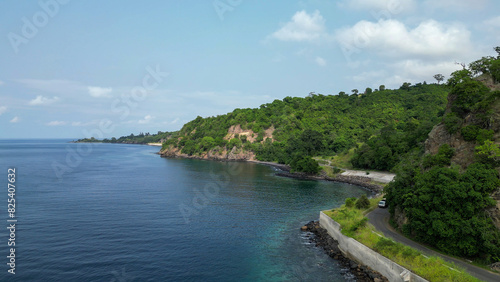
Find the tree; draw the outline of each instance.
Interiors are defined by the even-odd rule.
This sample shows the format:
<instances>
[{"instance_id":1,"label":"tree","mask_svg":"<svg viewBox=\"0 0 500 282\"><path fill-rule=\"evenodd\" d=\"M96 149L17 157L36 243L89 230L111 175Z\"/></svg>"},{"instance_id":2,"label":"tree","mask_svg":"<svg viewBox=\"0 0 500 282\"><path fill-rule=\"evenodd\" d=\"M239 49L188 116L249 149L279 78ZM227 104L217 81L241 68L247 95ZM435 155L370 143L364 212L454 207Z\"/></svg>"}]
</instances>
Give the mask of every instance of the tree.
<instances>
[{"instance_id":1,"label":"tree","mask_svg":"<svg viewBox=\"0 0 500 282\"><path fill-rule=\"evenodd\" d=\"M437 81L439 85L440 83L440 82L444 80L445 77L441 74L437 74L433 76Z\"/></svg>"},{"instance_id":2,"label":"tree","mask_svg":"<svg viewBox=\"0 0 500 282\"><path fill-rule=\"evenodd\" d=\"M452 87L463 82L468 81L472 79L472 72L466 69L461 69L463 70L460 70L453 72L447 82L448 86L452 86Z\"/></svg>"},{"instance_id":3,"label":"tree","mask_svg":"<svg viewBox=\"0 0 500 282\"><path fill-rule=\"evenodd\" d=\"M300 172L304 172L310 174L317 174L321 169L317 161L308 156L304 156L300 157L296 157L290 164L291 169L294 171Z\"/></svg>"},{"instance_id":4,"label":"tree","mask_svg":"<svg viewBox=\"0 0 500 282\"><path fill-rule=\"evenodd\" d=\"M496 83L499 83L500 81L500 55L499 58L493 61L490 66L490 73Z\"/></svg>"},{"instance_id":5,"label":"tree","mask_svg":"<svg viewBox=\"0 0 500 282\"><path fill-rule=\"evenodd\" d=\"M202 138L201 145L202 149L207 151L211 149L211 148L215 146L215 141L212 137L208 136L206 136Z\"/></svg>"},{"instance_id":6,"label":"tree","mask_svg":"<svg viewBox=\"0 0 500 282\"><path fill-rule=\"evenodd\" d=\"M366 88L365 93L366 94L371 94L373 92L372 88L368 88L370 87Z\"/></svg>"},{"instance_id":7,"label":"tree","mask_svg":"<svg viewBox=\"0 0 500 282\"><path fill-rule=\"evenodd\" d=\"M352 90L352 94L358 94L359 93L358 89L352 89L351 92Z\"/></svg>"},{"instance_id":8,"label":"tree","mask_svg":"<svg viewBox=\"0 0 500 282\"><path fill-rule=\"evenodd\" d=\"M408 82L404 82L400 88L401 90L405 90L409 91L410 89L410 85L412 84Z\"/></svg>"},{"instance_id":9,"label":"tree","mask_svg":"<svg viewBox=\"0 0 500 282\"><path fill-rule=\"evenodd\" d=\"M385 89L385 85L380 85L379 87L379 91L384 91Z\"/></svg>"},{"instance_id":10,"label":"tree","mask_svg":"<svg viewBox=\"0 0 500 282\"><path fill-rule=\"evenodd\" d=\"M356 201L355 205L357 209L365 209L369 208L370 204L370 202L366 195L364 194Z\"/></svg>"}]
</instances>

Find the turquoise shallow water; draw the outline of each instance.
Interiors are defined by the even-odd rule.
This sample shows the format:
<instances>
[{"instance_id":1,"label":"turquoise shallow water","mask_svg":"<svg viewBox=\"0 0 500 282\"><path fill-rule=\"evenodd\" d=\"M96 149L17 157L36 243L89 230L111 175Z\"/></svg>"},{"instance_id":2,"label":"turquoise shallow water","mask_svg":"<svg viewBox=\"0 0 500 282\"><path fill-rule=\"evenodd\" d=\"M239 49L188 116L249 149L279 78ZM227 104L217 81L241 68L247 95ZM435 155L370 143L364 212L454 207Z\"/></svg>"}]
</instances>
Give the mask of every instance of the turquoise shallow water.
<instances>
[{"instance_id":1,"label":"turquoise shallow water","mask_svg":"<svg viewBox=\"0 0 500 282\"><path fill-rule=\"evenodd\" d=\"M7 257L7 191L0 196L6 204L0 211L4 227L0 229L0 238L4 238L4 243L0 242L4 268L0 276L1 281L343 281L348 279L336 263L307 241L299 229L304 223L317 219L320 210L338 206L348 197L358 196L368 192L353 185L319 181L307 181L276 177L274 168L252 163L233 163L180 159L164 159L155 154L159 147L113 144L73 144L63 140L0 140L0 166L6 188L7 168L16 167L16 214L18 221L16 228L16 275L8 274Z\"/></svg>"}]
</instances>

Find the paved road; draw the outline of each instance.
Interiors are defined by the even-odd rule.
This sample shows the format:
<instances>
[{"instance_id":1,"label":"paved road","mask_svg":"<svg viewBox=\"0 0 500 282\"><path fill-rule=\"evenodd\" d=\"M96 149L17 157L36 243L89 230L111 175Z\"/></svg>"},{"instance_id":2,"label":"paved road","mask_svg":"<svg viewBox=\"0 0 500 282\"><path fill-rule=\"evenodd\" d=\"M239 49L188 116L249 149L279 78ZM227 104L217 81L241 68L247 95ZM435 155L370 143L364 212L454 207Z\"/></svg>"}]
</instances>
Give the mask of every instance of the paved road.
<instances>
[{"instance_id":1,"label":"paved road","mask_svg":"<svg viewBox=\"0 0 500 282\"><path fill-rule=\"evenodd\" d=\"M387 172L375 171L370 171L368 175L367 176L366 171L352 170L342 169L345 170L341 175L354 176L359 176L371 178L372 180L383 183L388 183L392 181L395 176L395 174Z\"/></svg>"},{"instance_id":2,"label":"paved road","mask_svg":"<svg viewBox=\"0 0 500 282\"><path fill-rule=\"evenodd\" d=\"M429 256L438 256L447 261L453 262L456 265L465 269L470 274L481 280L496 282L500 281L500 275L470 264L464 261L441 254L426 247L407 238L396 231L389 225L389 219L390 215L387 209L378 208L367 215L370 223L375 226L376 229L382 232L385 236L393 239L394 241L399 242L419 250L423 253Z\"/></svg>"},{"instance_id":3,"label":"paved road","mask_svg":"<svg viewBox=\"0 0 500 282\"><path fill-rule=\"evenodd\" d=\"M345 171L341 173L341 175L354 176L359 176L366 177L378 182L384 183L388 183L392 181L394 179L395 175L394 173L385 172L381 171L369 171L369 174L366 174L366 170L351 170L343 168L340 168ZM327 165L322 164L324 165L322 166L327 166L334 168L338 168L336 167L331 165L331 161L327 160L323 160L329 163Z\"/></svg>"}]
</instances>

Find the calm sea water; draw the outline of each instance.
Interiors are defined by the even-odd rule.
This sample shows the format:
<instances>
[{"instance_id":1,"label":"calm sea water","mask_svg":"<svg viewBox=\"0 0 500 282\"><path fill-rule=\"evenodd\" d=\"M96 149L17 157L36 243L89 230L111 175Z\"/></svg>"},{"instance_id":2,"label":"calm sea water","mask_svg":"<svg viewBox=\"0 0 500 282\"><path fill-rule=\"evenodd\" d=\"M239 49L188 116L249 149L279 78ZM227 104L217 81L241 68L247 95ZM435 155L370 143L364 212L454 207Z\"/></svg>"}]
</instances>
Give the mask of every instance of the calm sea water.
<instances>
[{"instance_id":1,"label":"calm sea water","mask_svg":"<svg viewBox=\"0 0 500 282\"><path fill-rule=\"evenodd\" d=\"M0 254L2 265L0 276L1 281L343 281L349 278L337 264L320 250L309 243L299 229L305 223L318 218L320 210L338 206L348 197L359 196L367 192L358 187L346 184L317 181L307 181L276 177L274 168L253 163L233 163L180 159L164 159L155 154L159 148L139 145L104 144L73 144L63 140L0 140L0 164L3 182L0 211ZM9 234L7 228L7 170L10 166L16 168L16 275L7 273L9 249L7 245Z\"/></svg>"}]
</instances>

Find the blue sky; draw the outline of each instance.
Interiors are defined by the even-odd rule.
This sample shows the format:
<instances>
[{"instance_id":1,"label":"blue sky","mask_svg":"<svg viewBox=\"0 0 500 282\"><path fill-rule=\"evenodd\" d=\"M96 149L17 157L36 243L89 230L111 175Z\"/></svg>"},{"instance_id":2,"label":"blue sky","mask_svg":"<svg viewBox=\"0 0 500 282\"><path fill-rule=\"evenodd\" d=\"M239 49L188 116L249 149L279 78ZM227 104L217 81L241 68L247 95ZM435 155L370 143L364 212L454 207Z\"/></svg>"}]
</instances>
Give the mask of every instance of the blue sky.
<instances>
[{"instance_id":1,"label":"blue sky","mask_svg":"<svg viewBox=\"0 0 500 282\"><path fill-rule=\"evenodd\" d=\"M382 84L389 88L397 88L404 82L434 82L433 75L440 72L446 76L459 67L456 63L468 63L482 56L494 54L493 47L500 45L500 2L492 0L344 0L260 1L238 0L131 1L61 0L23 1L7 0L0 3L0 138L50 138L117 137L134 133L178 130L184 124L199 115L204 117L228 113L236 108L251 108L289 96L305 97L310 92L333 94L354 89L376 88Z\"/></svg>"}]
</instances>

